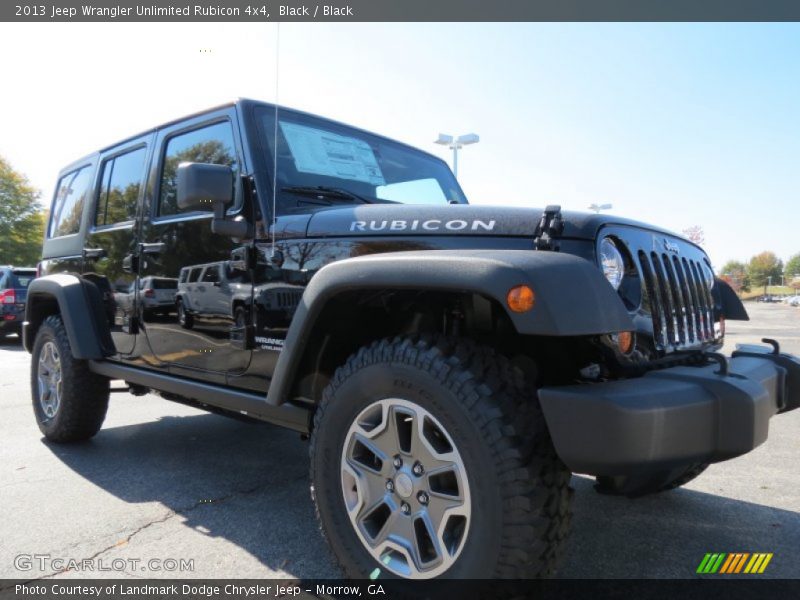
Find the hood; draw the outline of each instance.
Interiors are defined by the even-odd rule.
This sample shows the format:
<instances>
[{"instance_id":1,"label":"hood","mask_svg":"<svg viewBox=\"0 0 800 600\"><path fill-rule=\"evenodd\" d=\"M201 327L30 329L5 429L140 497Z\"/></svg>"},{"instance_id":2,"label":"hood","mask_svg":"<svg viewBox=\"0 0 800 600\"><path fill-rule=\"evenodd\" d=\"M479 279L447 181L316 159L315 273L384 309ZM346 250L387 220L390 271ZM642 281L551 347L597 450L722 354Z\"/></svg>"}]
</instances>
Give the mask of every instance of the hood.
<instances>
[{"instance_id":1,"label":"hood","mask_svg":"<svg viewBox=\"0 0 800 600\"><path fill-rule=\"evenodd\" d=\"M376 204L326 208L311 215L306 226L306 236L311 237L375 236L398 235L463 235L532 237L542 215L543 208L508 207L489 205L421 205ZM567 239L595 239L600 229L607 225L626 225L674 236L672 232L640 222L615 216L573 211L562 211L565 226L561 237ZM292 226L296 227L300 224L295 221Z\"/></svg>"}]
</instances>

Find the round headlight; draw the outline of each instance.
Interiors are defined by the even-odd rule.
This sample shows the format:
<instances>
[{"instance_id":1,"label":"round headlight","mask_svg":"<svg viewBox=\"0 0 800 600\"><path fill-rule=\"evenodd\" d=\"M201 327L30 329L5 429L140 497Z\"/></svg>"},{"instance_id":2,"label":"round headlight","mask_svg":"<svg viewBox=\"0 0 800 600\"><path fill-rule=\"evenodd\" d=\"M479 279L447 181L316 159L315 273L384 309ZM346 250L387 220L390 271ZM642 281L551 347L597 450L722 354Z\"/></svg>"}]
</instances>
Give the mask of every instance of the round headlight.
<instances>
[{"instance_id":1,"label":"round headlight","mask_svg":"<svg viewBox=\"0 0 800 600\"><path fill-rule=\"evenodd\" d=\"M600 244L600 261L602 270L605 277L615 290L619 289L624 273L624 259L611 238L605 237Z\"/></svg>"},{"instance_id":2,"label":"round headlight","mask_svg":"<svg viewBox=\"0 0 800 600\"><path fill-rule=\"evenodd\" d=\"M703 263L702 268L703 275L707 289L710 290L714 287L715 277L713 271L707 263Z\"/></svg>"}]
</instances>

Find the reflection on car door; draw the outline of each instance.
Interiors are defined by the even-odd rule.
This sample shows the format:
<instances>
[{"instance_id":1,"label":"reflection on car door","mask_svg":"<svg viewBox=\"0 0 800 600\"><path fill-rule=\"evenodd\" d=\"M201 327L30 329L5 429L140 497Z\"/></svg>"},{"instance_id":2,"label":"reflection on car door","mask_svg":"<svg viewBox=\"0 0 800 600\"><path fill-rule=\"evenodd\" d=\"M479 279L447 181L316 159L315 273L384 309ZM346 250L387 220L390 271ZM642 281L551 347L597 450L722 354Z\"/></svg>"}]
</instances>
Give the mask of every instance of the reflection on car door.
<instances>
[{"instance_id":1,"label":"reflection on car door","mask_svg":"<svg viewBox=\"0 0 800 600\"><path fill-rule=\"evenodd\" d=\"M137 233L135 224L144 187L149 151L155 137L151 134L126 143L102 154L93 196L94 208L92 212L93 220L88 229L83 251L83 277L94 282L103 294L107 320L111 327L111 334L118 352L124 356L133 353L136 341L135 329L131 331L131 320L135 313L135 274L122 269L124 257L135 251Z\"/></svg>"},{"instance_id":2,"label":"reflection on car door","mask_svg":"<svg viewBox=\"0 0 800 600\"><path fill-rule=\"evenodd\" d=\"M230 165L234 172L236 185L235 200L230 213L241 214L242 194L239 174L245 169L234 109L223 109L160 130L157 135L152 184L148 186L150 217L142 226L142 241L147 244L160 244L158 253L147 255L141 267L140 277L154 277L178 280L182 271L189 269L185 284L180 279L177 289L177 311L166 316L155 316L145 322L144 328L154 364L181 375L214 382L224 383L229 375L243 372L250 362L251 352L231 340L232 319L220 319L210 322L200 317L202 313L215 304L214 298L219 292L213 281L191 281L196 268L218 269L220 263L230 259L231 251L240 245L227 236L214 234L211 230L211 214L184 211L177 205L176 186L176 168L182 161ZM182 306L190 311L182 326L178 319Z\"/></svg>"}]
</instances>

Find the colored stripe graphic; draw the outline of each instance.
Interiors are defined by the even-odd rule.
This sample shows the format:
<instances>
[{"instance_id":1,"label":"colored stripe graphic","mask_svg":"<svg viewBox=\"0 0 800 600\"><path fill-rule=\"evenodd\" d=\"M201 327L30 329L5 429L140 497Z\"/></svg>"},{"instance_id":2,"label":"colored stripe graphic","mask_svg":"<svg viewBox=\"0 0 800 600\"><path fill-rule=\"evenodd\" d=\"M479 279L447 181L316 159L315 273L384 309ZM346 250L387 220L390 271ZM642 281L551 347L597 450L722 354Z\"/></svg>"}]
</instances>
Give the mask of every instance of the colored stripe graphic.
<instances>
[{"instance_id":1,"label":"colored stripe graphic","mask_svg":"<svg viewBox=\"0 0 800 600\"><path fill-rule=\"evenodd\" d=\"M742 573L747 574L757 574L764 573L767 566L773 557L773 553L706 553L696 571L699 574L738 574Z\"/></svg>"},{"instance_id":2,"label":"colored stripe graphic","mask_svg":"<svg viewBox=\"0 0 800 600\"><path fill-rule=\"evenodd\" d=\"M735 556L734 554L729 554L727 558L723 564L720 570L720 573L727 573L732 564L734 560Z\"/></svg>"},{"instance_id":3,"label":"colored stripe graphic","mask_svg":"<svg viewBox=\"0 0 800 600\"><path fill-rule=\"evenodd\" d=\"M747 559L750 555L749 553L744 553L740 555L740 558L736 565L735 570L731 570L732 573L739 573L742 569Z\"/></svg>"},{"instance_id":4,"label":"colored stripe graphic","mask_svg":"<svg viewBox=\"0 0 800 600\"><path fill-rule=\"evenodd\" d=\"M710 553L706 553L704 557L697 569L695 573L706 573L706 567L712 555Z\"/></svg>"},{"instance_id":5,"label":"colored stripe graphic","mask_svg":"<svg viewBox=\"0 0 800 600\"><path fill-rule=\"evenodd\" d=\"M717 572L726 556L726 553L707 553L697 570L697 573L708 574L712 574Z\"/></svg>"},{"instance_id":6,"label":"colored stripe graphic","mask_svg":"<svg viewBox=\"0 0 800 600\"><path fill-rule=\"evenodd\" d=\"M773 553L767 553L765 558L760 567L758 571L758 573L763 573L771 560L773 556Z\"/></svg>"}]
</instances>

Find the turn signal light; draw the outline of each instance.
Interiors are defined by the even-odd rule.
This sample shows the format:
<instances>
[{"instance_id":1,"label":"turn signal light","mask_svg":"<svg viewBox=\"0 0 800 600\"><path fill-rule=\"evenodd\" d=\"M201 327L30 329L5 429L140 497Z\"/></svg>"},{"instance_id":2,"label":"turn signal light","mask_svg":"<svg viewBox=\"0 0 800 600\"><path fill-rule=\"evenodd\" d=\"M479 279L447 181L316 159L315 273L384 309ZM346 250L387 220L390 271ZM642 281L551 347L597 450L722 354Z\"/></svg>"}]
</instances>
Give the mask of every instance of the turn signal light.
<instances>
[{"instance_id":1,"label":"turn signal light","mask_svg":"<svg viewBox=\"0 0 800 600\"><path fill-rule=\"evenodd\" d=\"M617 343L619 351L623 354L627 354L631 352L633 348L634 340L633 333L629 331L625 331L617 333Z\"/></svg>"},{"instance_id":2,"label":"turn signal light","mask_svg":"<svg viewBox=\"0 0 800 600\"><path fill-rule=\"evenodd\" d=\"M521 285L511 288L509 291L506 298L509 309L514 312L521 313L526 312L532 309L534 305L535 299L534 291L527 285Z\"/></svg>"}]
</instances>

